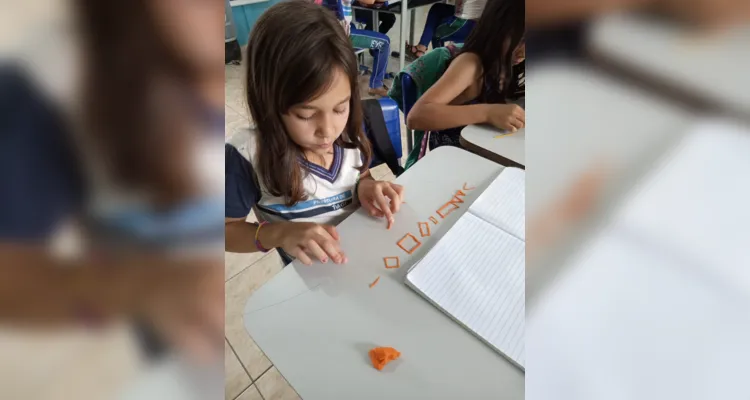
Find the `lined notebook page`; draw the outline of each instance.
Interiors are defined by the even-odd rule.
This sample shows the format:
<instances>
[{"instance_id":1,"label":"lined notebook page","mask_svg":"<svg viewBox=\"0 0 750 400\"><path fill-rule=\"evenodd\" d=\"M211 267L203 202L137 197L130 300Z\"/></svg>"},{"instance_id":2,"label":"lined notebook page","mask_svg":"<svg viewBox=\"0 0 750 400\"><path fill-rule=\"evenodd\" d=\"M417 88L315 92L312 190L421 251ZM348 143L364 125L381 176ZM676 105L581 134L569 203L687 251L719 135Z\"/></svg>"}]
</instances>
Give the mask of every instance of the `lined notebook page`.
<instances>
[{"instance_id":1,"label":"lined notebook page","mask_svg":"<svg viewBox=\"0 0 750 400\"><path fill-rule=\"evenodd\" d=\"M479 197L469 209L469 212L489 222L522 240L525 241L525 171L517 168L505 168L493 182Z\"/></svg>"},{"instance_id":2,"label":"lined notebook page","mask_svg":"<svg viewBox=\"0 0 750 400\"><path fill-rule=\"evenodd\" d=\"M524 369L525 272L525 243L467 212L457 222L424 258L407 274L407 284L423 295L441 309L493 347Z\"/></svg>"}]
</instances>

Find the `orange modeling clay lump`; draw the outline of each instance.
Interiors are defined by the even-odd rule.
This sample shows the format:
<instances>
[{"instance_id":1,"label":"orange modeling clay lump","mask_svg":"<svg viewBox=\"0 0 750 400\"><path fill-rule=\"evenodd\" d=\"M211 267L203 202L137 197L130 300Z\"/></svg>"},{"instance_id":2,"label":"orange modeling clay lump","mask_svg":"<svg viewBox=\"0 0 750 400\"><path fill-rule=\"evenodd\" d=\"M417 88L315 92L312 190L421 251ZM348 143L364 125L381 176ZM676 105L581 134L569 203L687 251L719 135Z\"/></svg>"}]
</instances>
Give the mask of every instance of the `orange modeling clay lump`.
<instances>
[{"instance_id":1,"label":"orange modeling clay lump","mask_svg":"<svg viewBox=\"0 0 750 400\"><path fill-rule=\"evenodd\" d=\"M374 367L378 370L382 370L386 364L390 362L399 358L401 353L391 347L377 347L369 351L369 356L372 363Z\"/></svg>"}]
</instances>

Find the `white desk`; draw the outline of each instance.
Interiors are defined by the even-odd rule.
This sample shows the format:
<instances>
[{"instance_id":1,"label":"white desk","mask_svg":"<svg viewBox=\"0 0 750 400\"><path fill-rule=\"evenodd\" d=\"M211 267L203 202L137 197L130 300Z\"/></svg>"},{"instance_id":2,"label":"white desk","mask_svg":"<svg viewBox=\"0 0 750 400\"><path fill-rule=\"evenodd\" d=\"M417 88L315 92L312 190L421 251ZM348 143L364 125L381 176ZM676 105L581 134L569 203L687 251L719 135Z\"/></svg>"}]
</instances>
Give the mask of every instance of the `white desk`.
<instances>
[{"instance_id":1,"label":"white desk","mask_svg":"<svg viewBox=\"0 0 750 400\"><path fill-rule=\"evenodd\" d=\"M638 15L623 14L604 17L592 25L588 46L595 55L617 64L646 78L667 86L698 101L706 101L734 115L750 116L750 93L747 89L747 77L750 67L750 26L708 36L689 32L673 23L651 20Z\"/></svg>"},{"instance_id":2,"label":"white desk","mask_svg":"<svg viewBox=\"0 0 750 400\"><path fill-rule=\"evenodd\" d=\"M476 125L471 125L464 128L461 133L461 138L464 145L471 151L504 165L511 166L525 166L525 129L522 129L515 133L507 134L490 126ZM500 137L496 136L504 135Z\"/></svg>"},{"instance_id":3,"label":"white desk","mask_svg":"<svg viewBox=\"0 0 750 400\"><path fill-rule=\"evenodd\" d=\"M406 202L392 229L388 232L383 221L371 219L361 209L338 226L342 246L351 261L344 266L318 264L310 267L293 264L287 267L250 297L245 310L245 326L255 341L304 400L358 399L524 399L524 374L405 285L403 280L409 266L426 253L499 173L503 167L457 148L438 148L396 180L406 188ZM425 220L466 182L476 185L478 189L468 192L466 205L433 227L433 233L411 257L396 250L395 241L406 233L417 229L417 222ZM368 350L377 346L392 346L402 353L401 359L391 362L383 371L374 370L369 360ZM401 269L384 270L382 256L397 255L401 257ZM367 286L379 275L380 282L371 289Z\"/></svg>"}]
</instances>

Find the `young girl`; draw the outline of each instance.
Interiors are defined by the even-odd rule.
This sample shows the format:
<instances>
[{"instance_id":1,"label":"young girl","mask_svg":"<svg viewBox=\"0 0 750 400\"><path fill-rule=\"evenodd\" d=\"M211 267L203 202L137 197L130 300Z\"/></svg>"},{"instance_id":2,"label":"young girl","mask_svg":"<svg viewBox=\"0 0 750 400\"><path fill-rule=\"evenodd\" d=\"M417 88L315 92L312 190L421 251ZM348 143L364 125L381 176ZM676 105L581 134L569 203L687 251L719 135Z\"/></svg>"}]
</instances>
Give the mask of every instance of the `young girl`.
<instances>
[{"instance_id":1,"label":"young girl","mask_svg":"<svg viewBox=\"0 0 750 400\"><path fill-rule=\"evenodd\" d=\"M363 131L358 82L358 65L347 35L331 12L308 1L296 0L275 4L261 16L253 30L247 50L247 98L256 129L232 136L225 147L226 177L226 250L232 252L252 252L278 248L287 263L294 257L309 265L312 261L344 263L348 260L339 245L339 236L334 226L353 212L361 203L373 217L386 218L390 226L403 198L403 188L395 184L374 181L367 171L371 155L371 147ZM246 223L250 209L255 209L260 224Z\"/></svg>"},{"instance_id":2,"label":"young girl","mask_svg":"<svg viewBox=\"0 0 750 400\"><path fill-rule=\"evenodd\" d=\"M411 129L433 131L428 140L430 148L446 145L459 145L460 130L466 125L488 123L500 129L515 131L525 126L525 112L520 106L505 103L524 96L525 47L524 40L524 0L519 0L489 1L478 23L464 45L460 54L452 61L442 77L418 100L409 113L407 124Z\"/></svg>"}]
</instances>

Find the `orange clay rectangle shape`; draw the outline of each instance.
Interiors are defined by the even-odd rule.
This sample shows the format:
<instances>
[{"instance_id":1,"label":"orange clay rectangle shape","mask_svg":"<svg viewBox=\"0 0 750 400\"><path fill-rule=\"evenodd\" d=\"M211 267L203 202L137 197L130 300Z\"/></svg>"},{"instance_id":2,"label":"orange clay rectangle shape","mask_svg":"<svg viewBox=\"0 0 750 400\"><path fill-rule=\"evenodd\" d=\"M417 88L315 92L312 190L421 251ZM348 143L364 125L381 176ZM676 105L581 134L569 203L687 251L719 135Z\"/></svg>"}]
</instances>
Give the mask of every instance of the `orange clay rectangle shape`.
<instances>
[{"instance_id":1,"label":"orange clay rectangle shape","mask_svg":"<svg viewBox=\"0 0 750 400\"><path fill-rule=\"evenodd\" d=\"M398 257L384 257L383 260L384 260L385 268L388 269L395 269L400 268L400 261ZM394 260L395 258L395 265L391 265L388 261L390 260Z\"/></svg>"},{"instance_id":2,"label":"orange clay rectangle shape","mask_svg":"<svg viewBox=\"0 0 750 400\"><path fill-rule=\"evenodd\" d=\"M437 210L438 215L440 215L442 219L445 219L447 215L448 215L455 210L459 208L457 204L456 204L451 201L447 203Z\"/></svg>"},{"instance_id":3,"label":"orange clay rectangle shape","mask_svg":"<svg viewBox=\"0 0 750 400\"><path fill-rule=\"evenodd\" d=\"M378 276L370 285L369 283L369 288L373 288L379 281L380 277Z\"/></svg>"},{"instance_id":4,"label":"orange clay rectangle shape","mask_svg":"<svg viewBox=\"0 0 750 400\"><path fill-rule=\"evenodd\" d=\"M413 235L410 233L408 233L401 239L397 242L397 245L408 254L412 254L415 250L421 246L421 242ZM403 246L402 242L403 242L409 238L411 238L415 243L413 246L408 249Z\"/></svg>"},{"instance_id":5,"label":"orange clay rectangle shape","mask_svg":"<svg viewBox=\"0 0 750 400\"><path fill-rule=\"evenodd\" d=\"M473 190L477 188L475 187L467 187L467 183L464 183L463 188L463 190Z\"/></svg>"},{"instance_id":6,"label":"orange clay rectangle shape","mask_svg":"<svg viewBox=\"0 0 750 400\"><path fill-rule=\"evenodd\" d=\"M418 225L420 232L421 237L427 237L431 236L430 228L428 223L423 222L419 222Z\"/></svg>"},{"instance_id":7,"label":"orange clay rectangle shape","mask_svg":"<svg viewBox=\"0 0 750 400\"><path fill-rule=\"evenodd\" d=\"M432 216L428 219L436 225L438 224L438 220L433 216Z\"/></svg>"}]
</instances>

